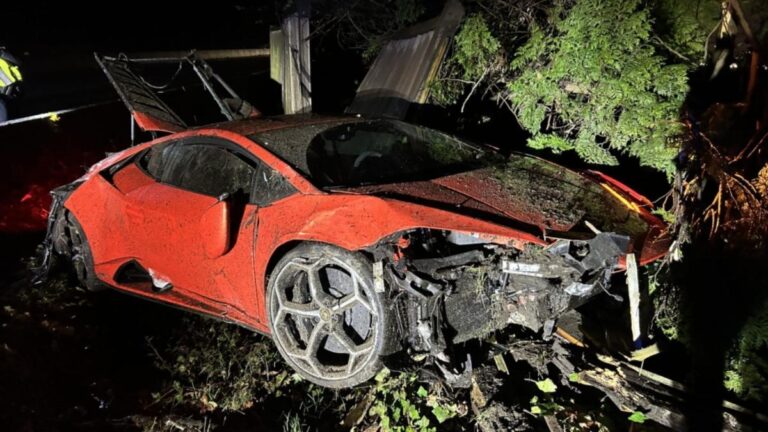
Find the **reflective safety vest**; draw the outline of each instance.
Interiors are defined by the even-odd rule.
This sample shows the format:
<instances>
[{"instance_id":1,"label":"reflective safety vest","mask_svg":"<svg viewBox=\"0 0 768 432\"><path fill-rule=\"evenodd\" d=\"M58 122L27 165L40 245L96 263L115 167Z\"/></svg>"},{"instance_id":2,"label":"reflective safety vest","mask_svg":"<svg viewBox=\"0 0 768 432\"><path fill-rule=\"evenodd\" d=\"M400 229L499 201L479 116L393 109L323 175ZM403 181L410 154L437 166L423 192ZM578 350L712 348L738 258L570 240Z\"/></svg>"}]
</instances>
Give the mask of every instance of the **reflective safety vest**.
<instances>
[{"instance_id":1,"label":"reflective safety vest","mask_svg":"<svg viewBox=\"0 0 768 432\"><path fill-rule=\"evenodd\" d=\"M0 92L6 89L14 83L22 81L22 75L18 66L0 57Z\"/></svg>"}]
</instances>

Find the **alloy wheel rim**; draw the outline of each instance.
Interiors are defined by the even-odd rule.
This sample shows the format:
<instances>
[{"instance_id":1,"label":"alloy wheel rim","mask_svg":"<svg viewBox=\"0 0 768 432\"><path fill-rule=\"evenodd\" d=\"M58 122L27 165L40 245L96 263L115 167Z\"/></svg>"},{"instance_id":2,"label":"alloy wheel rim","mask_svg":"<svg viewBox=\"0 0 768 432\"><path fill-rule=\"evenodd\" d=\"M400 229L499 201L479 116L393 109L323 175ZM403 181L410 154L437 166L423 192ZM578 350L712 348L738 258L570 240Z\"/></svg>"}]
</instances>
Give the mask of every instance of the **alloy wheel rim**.
<instances>
[{"instance_id":1,"label":"alloy wheel rim","mask_svg":"<svg viewBox=\"0 0 768 432\"><path fill-rule=\"evenodd\" d=\"M373 357L379 323L379 314L370 296L372 292L364 280L349 265L334 257L323 256L314 260L299 258L291 261L277 274L270 302L270 312L273 325L274 335L285 354L301 371L318 378L328 380L348 379L362 370Z\"/></svg>"}]
</instances>

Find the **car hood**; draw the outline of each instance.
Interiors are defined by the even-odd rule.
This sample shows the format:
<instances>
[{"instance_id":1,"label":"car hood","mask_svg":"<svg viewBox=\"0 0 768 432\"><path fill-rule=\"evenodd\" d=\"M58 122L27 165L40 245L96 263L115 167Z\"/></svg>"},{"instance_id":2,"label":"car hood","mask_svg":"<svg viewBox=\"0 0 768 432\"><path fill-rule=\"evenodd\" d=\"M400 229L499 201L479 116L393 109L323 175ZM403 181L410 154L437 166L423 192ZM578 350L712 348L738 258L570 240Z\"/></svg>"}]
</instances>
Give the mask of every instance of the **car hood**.
<instances>
[{"instance_id":1,"label":"car hood","mask_svg":"<svg viewBox=\"0 0 768 432\"><path fill-rule=\"evenodd\" d=\"M435 206L449 207L455 211L496 220L504 219L510 224L521 224L540 232L566 232L570 231L589 232L587 222L599 230L627 235L636 240L648 233L650 226L649 214L631 206L629 200L618 198L622 196L607 184L603 184L563 167L541 159L514 153L506 163L428 180L392 184L363 186L343 189L347 192L377 195Z\"/></svg>"}]
</instances>

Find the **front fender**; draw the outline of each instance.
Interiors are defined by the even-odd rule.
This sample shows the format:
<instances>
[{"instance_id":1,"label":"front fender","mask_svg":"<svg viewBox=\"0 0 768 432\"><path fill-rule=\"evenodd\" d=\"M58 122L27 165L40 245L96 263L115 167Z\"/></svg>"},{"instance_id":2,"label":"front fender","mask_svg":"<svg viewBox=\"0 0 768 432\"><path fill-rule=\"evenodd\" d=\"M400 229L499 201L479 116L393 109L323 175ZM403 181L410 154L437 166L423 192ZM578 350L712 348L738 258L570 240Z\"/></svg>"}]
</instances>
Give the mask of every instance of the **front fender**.
<instances>
[{"instance_id":1,"label":"front fender","mask_svg":"<svg viewBox=\"0 0 768 432\"><path fill-rule=\"evenodd\" d=\"M300 195L286 200L279 205L268 207L260 210L260 236L267 236L271 251L290 241L313 241L333 244L348 250L359 250L372 246L383 238L398 232L419 228L458 231L478 235L490 242L511 246L521 249L528 243L546 245L546 241L534 234L469 216L427 206L378 197L358 195Z\"/></svg>"}]
</instances>

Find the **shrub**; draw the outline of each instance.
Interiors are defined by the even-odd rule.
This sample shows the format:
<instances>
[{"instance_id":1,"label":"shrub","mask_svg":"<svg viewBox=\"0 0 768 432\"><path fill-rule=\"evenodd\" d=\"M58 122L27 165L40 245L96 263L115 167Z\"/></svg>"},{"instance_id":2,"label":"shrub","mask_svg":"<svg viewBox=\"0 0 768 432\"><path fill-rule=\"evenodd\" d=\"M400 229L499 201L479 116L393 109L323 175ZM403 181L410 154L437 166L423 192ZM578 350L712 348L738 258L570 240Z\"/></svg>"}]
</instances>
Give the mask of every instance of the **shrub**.
<instances>
[{"instance_id":1,"label":"shrub","mask_svg":"<svg viewBox=\"0 0 768 432\"><path fill-rule=\"evenodd\" d=\"M212 411L218 408L224 411L237 411L249 408L263 396L275 392L291 379L291 375L280 367L279 356L268 339L235 326L197 317L184 318L178 330L169 338L159 343L148 339L157 367L169 373L171 379L170 388L166 393L171 395L174 402L179 404L190 403L205 411ZM166 395L157 394L158 398Z\"/></svg>"}]
</instances>

